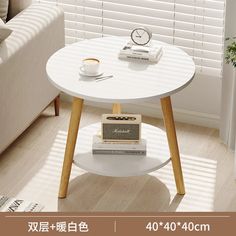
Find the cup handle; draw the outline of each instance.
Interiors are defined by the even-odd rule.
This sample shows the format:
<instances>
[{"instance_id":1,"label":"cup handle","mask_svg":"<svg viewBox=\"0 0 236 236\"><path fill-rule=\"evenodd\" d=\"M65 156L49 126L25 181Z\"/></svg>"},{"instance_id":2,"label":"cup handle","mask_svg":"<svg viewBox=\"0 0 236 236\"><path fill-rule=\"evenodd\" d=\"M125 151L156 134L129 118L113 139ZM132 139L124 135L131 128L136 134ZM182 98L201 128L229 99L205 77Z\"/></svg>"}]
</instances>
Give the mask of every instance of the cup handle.
<instances>
[{"instance_id":1,"label":"cup handle","mask_svg":"<svg viewBox=\"0 0 236 236\"><path fill-rule=\"evenodd\" d=\"M86 72L84 70L84 66L81 66L80 69L82 72Z\"/></svg>"}]
</instances>

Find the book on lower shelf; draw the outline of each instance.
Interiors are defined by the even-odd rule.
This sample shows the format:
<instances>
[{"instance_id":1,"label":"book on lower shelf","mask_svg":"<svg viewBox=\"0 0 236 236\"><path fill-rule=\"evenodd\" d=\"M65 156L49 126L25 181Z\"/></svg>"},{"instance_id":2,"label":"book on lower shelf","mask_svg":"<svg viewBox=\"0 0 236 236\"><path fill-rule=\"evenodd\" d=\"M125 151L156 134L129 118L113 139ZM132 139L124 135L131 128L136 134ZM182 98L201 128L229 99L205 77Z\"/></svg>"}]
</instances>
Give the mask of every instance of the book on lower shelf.
<instances>
[{"instance_id":1,"label":"book on lower shelf","mask_svg":"<svg viewBox=\"0 0 236 236\"><path fill-rule=\"evenodd\" d=\"M146 141L145 139L141 139L140 142L127 143L123 142L124 143L116 142L103 142L103 140L97 135L96 134L93 138L92 151L93 154L97 154L124 155L146 155Z\"/></svg>"}]
</instances>

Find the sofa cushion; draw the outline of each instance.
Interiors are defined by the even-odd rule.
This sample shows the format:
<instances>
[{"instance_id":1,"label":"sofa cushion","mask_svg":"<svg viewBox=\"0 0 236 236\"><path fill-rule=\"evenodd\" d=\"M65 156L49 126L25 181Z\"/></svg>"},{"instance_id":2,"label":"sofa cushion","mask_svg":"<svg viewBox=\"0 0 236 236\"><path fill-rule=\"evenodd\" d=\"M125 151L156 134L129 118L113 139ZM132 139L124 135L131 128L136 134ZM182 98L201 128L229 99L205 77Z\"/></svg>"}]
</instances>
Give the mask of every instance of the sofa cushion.
<instances>
[{"instance_id":1,"label":"sofa cushion","mask_svg":"<svg viewBox=\"0 0 236 236\"><path fill-rule=\"evenodd\" d=\"M0 19L0 43L8 37L12 32L12 30L6 26L2 19Z\"/></svg>"},{"instance_id":2,"label":"sofa cushion","mask_svg":"<svg viewBox=\"0 0 236 236\"><path fill-rule=\"evenodd\" d=\"M7 14L8 14L8 10L9 0L0 0L0 18L5 22L6 22Z\"/></svg>"},{"instance_id":3,"label":"sofa cushion","mask_svg":"<svg viewBox=\"0 0 236 236\"><path fill-rule=\"evenodd\" d=\"M29 6L32 2L32 0L10 0L9 3L9 8L7 20L9 20L13 18L15 16L20 12Z\"/></svg>"}]
</instances>

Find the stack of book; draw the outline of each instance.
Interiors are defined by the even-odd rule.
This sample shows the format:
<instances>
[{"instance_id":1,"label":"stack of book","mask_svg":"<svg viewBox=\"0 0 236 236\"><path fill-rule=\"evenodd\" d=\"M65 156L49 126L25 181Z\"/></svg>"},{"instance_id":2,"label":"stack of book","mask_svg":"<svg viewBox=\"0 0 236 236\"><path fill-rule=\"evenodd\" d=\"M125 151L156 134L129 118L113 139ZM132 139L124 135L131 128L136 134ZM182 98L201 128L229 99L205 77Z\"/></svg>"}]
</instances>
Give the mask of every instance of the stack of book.
<instances>
[{"instance_id":1,"label":"stack of book","mask_svg":"<svg viewBox=\"0 0 236 236\"><path fill-rule=\"evenodd\" d=\"M152 46L139 46L128 43L128 44L121 49L119 53L119 58L122 59L134 59L146 61L155 62L157 63L160 59L163 53L162 46L156 46L158 45Z\"/></svg>"},{"instance_id":2,"label":"stack of book","mask_svg":"<svg viewBox=\"0 0 236 236\"><path fill-rule=\"evenodd\" d=\"M146 155L146 140L144 139L142 139L138 142L114 142L116 141L108 142L104 142L99 135L95 135L93 138L93 142L92 149L93 154L98 154L117 155Z\"/></svg>"}]
</instances>

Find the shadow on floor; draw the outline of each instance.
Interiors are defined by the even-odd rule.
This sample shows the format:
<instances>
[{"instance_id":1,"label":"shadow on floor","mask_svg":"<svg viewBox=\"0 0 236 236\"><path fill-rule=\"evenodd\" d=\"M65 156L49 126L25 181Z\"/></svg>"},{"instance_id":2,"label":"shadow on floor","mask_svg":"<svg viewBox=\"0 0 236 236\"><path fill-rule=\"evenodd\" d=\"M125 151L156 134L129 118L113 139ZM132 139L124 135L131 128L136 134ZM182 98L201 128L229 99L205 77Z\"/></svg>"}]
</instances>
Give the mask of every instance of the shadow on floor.
<instances>
[{"instance_id":1,"label":"shadow on floor","mask_svg":"<svg viewBox=\"0 0 236 236\"><path fill-rule=\"evenodd\" d=\"M84 212L88 211L92 212L95 211L118 212L151 212L174 211L175 212L183 197L179 195L176 195L172 202L169 191L165 185L159 180L153 176L147 175L135 177L122 178L106 177L87 173L75 178L75 179L70 182L68 194L66 199L60 199L58 202L58 211L63 212Z\"/></svg>"}]
</instances>

